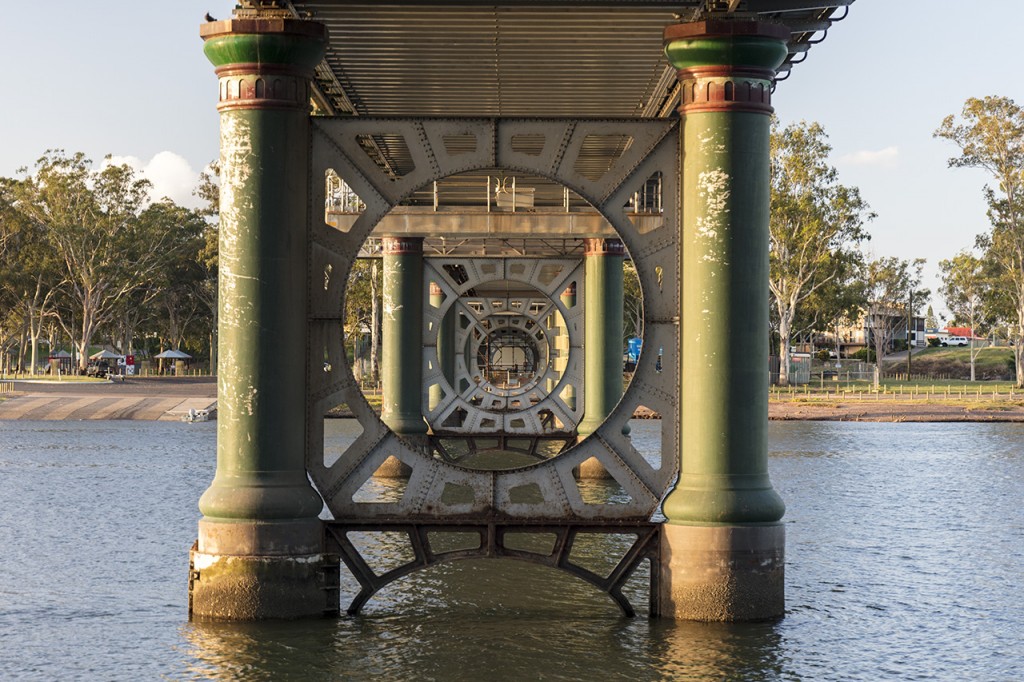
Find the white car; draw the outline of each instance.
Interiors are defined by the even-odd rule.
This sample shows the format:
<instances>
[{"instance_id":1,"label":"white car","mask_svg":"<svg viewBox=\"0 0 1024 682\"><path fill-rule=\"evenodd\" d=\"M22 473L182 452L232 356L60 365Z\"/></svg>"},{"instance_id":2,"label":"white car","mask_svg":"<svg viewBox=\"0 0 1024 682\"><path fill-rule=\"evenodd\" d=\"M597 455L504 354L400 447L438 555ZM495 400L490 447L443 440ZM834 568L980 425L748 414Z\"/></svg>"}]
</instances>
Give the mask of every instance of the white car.
<instances>
[{"instance_id":1,"label":"white car","mask_svg":"<svg viewBox=\"0 0 1024 682\"><path fill-rule=\"evenodd\" d=\"M949 346L966 346L969 344L969 340L967 337L959 336L949 336L941 342L942 347Z\"/></svg>"}]
</instances>

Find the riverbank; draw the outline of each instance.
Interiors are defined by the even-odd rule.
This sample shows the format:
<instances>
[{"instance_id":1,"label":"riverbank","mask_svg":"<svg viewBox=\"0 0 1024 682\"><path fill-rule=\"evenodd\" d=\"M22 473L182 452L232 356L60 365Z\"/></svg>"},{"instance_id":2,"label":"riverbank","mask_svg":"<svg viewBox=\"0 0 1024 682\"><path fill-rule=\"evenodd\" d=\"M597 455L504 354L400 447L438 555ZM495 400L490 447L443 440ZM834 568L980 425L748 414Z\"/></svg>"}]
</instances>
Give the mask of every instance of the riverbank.
<instances>
[{"instance_id":1,"label":"riverbank","mask_svg":"<svg viewBox=\"0 0 1024 682\"><path fill-rule=\"evenodd\" d=\"M1024 422L1024 405L1017 401L1001 400L989 400L969 401L957 399L939 399L917 400L892 398L885 400L836 400L820 399L798 400L769 400L769 419L779 421L850 421L873 422Z\"/></svg>"},{"instance_id":2,"label":"riverbank","mask_svg":"<svg viewBox=\"0 0 1024 682\"><path fill-rule=\"evenodd\" d=\"M163 378L129 378L124 383L92 382L16 381L13 392L0 395L0 420L178 420L192 409L198 411L216 409L216 379L208 377ZM1024 403L1019 393L963 396L938 394L912 397L895 393L885 395L865 393L840 396L810 393L812 394L773 395L769 401L769 419L779 421L942 422L1024 422ZM638 419L660 419L660 414L641 406L633 416ZM351 416L347 409L331 416L342 417Z\"/></svg>"},{"instance_id":3,"label":"riverbank","mask_svg":"<svg viewBox=\"0 0 1024 682\"><path fill-rule=\"evenodd\" d=\"M0 395L0 420L30 420L55 421L101 420L179 421L192 410L196 412L209 412L216 409L216 379L207 377L182 377L178 378L130 378L122 382L79 382L18 380L14 382L14 391Z\"/></svg>"},{"instance_id":4,"label":"riverbank","mask_svg":"<svg viewBox=\"0 0 1024 682\"><path fill-rule=\"evenodd\" d=\"M899 400L850 400L834 401L814 399L810 400L769 400L769 421L850 421L873 422L1024 422L1024 405L1006 402L927 401ZM660 415L647 408L639 408L633 416L637 419L660 419Z\"/></svg>"}]
</instances>

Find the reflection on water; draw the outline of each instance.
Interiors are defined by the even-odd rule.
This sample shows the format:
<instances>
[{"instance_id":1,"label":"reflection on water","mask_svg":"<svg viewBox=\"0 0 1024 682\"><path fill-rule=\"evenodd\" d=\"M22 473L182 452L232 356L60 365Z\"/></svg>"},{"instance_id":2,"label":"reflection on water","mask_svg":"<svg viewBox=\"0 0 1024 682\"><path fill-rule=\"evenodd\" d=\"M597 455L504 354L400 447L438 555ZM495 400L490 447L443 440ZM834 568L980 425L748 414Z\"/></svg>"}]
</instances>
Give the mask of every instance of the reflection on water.
<instances>
[{"instance_id":1,"label":"reflection on water","mask_svg":"<svg viewBox=\"0 0 1024 682\"><path fill-rule=\"evenodd\" d=\"M1012 424L920 424L774 423L770 429L772 480L787 502L787 618L771 625L718 625L621 618L613 601L588 584L557 570L518 561L471 560L446 563L404 577L373 596L360 616L334 620L249 624L189 624L186 612L187 549L196 536L197 500L213 476L215 425L124 422L0 422L0 569L0 670L4 679L165 679L606 680L878 680L915 679L1016 680L1024 666L1024 444L1024 426ZM577 558L605 571L628 538L613 537L580 541ZM406 540L399 536L364 539L366 553L384 560ZM642 612L647 600L646 570L627 585L629 600ZM467 538L438 536L430 543L456 548ZM632 422L634 440L660 424ZM532 543L543 552L552 538L519 538ZM354 596L357 585L346 576L345 599Z\"/></svg>"}]
</instances>

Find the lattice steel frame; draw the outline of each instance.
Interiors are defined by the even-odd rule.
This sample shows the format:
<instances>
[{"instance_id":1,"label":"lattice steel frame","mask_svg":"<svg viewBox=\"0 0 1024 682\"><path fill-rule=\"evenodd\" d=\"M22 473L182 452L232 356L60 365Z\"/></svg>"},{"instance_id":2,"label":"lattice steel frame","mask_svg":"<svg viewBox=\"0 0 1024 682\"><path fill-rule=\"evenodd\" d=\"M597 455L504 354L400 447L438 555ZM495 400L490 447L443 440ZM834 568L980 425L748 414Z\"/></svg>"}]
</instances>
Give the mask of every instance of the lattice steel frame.
<instances>
[{"instance_id":1,"label":"lattice steel frame","mask_svg":"<svg viewBox=\"0 0 1024 682\"><path fill-rule=\"evenodd\" d=\"M571 431L582 418L584 406L582 386L583 371L581 354L583 305L583 268L580 260L512 258L433 258L425 259L425 288L433 281L442 289L446 298L439 308L424 306L424 416L434 430L471 434L496 433L539 435L555 430L544 413L549 413ZM503 324L527 332L547 348L546 366L538 368L534 381L517 388L501 388L491 385L467 359L473 357L490 329L482 328L485 323ZM470 322L466 328L455 322L455 349L470 349L456 354L454 386L449 385L441 372L437 351L437 338L442 319L453 308ZM565 369L559 373L553 368L554 336L546 332L544 322L556 309L565 323L569 346ZM466 292L485 283L505 280L530 286L538 291L538 297L465 296ZM577 284L577 304L569 309L558 295L571 283ZM432 409L428 409L427 397L430 387L435 383L441 386L444 398ZM444 269L446 265L461 265L468 278L460 284ZM455 410L463 410L467 416L461 426L442 426ZM577 399L572 405L561 397L562 390L569 385L575 387ZM556 382L552 393L536 387L549 379ZM547 268L557 268L557 273L549 277ZM501 315L514 311L515 316Z\"/></svg>"},{"instance_id":2,"label":"lattice steel frame","mask_svg":"<svg viewBox=\"0 0 1024 682\"><path fill-rule=\"evenodd\" d=\"M345 611L355 616L374 594L396 580L416 571L452 561L468 559L497 558L514 559L561 570L592 585L608 595L619 607L625 617L634 617L637 612L621 590L645 560L650 562L649 597L650 616L660 615L658 583L660 540L659 523L637 522L627 524L581 523L497 523L493 521L454 523L413 523L397 521L344 522L334 521L324 524L329 553L339 557L359 583L360 589ZM632 540L612 569L605 576L573 561L573 547L577 538L596 535L633 536ZM403 536L401 541L411 557L409 561L383 572L375 572L350 537L349 533L387 533ZM456 534L475 537L478 545L462 549L436 550L430 538L436 534ZM555 539L549 552L528 551L516 547L514 537L523 534L547 535Z\"/></svg>"},{"instance_id":3,"label":"lattice steel frame","mask_svg":"<svg viewBox=\"0 0 1024 682\"><path fill-rule=\"evenodd\" d=\"M679 160L678 121L661 119L587 120L573 119L525 119L312 118L308 287L309 337L307 380L307 469L336 519L428 518L593 519L648 519L678 471L679 450L678 358L679 344ZM619 404L595 433L563 455L528 467L507 471L474 471L434 459L424 444L395 436L379 419L361 394L345 355L342 334L347 276L360 248L379 220L415 190L448 175L489 168L536 174L568 186L600 211L618 232L635 263L644 297L644 349L634 377ZM405 493L399 502L364 503L353 501L353 495L389 456L395 456L413 469ZM325 173L332 168L366 202L366 210L345 233L324 223ZM628 504L587 504L582 499L572 470L591 456L601 462L631 498ZM324 465L323 416L328 409L344 401L352 409L364 432L331 466ZM632 142L599 179L589 179L575 169L582 145L588 136L627 135ZM621 430L640 404L663 415L660 463L648 463ZM404 176L391 178L367 155L359 143L360 136L402 136L416 167ZM627 200L657 171L663 176L664 221L641 234L626 213ZM478 143L472 153L449 154L444 137L473 135ZM545 142L539 155L516 151L514 140L519 135L543 135ZM442 495L447 485L464 486L473 492L473 502L446 502ZM516 488L541 492L542 501L534 504L513 501Z\"/></svg>"}]
</instances>

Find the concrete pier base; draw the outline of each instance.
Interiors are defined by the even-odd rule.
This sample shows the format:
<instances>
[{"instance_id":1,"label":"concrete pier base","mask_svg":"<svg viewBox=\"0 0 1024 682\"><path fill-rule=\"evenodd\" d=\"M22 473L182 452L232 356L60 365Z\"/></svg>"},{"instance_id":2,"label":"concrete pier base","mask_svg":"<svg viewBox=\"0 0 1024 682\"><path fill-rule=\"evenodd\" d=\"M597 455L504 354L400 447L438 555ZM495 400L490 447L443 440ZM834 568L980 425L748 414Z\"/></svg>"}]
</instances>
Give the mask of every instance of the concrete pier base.
<instances>
[{"instance_id":1,"label":"concrete pier base","mask_svg":"<svg viewBox=\"0 0 1024 682\"><path fill-rule=\"evenodd\" d=\"M613 480L613 478L604 465L594 458L590 458L581 463L579 467L576 468L575 473L578 479L603 480Z\"/></svg>"},{"instance_id":2,"label":"concrete pier base","mask_svg":"<svg viewBox=\"0 0 1024 682\"><path fill-rule=\"evenodd\" d=\"M190 619L237 620L285 619L338 614L337 565L329 562L324 554L285 557L212 555L193 550L190 554Z\"/></svg>"},{"instance_id":3,"label":"concrete pier base","mask_svg":"<svg viewBox=\"0 0 1024 682\"><path fill-rule=\"evenodd\" d=\"M374 473L374 477L383 478L409 478L412 473L412 468L394 456L389 456Z\"/></svg>"},{"instance_id":4,"label":"concrete pier base","mask_svg":"<svg viewBox=\"0 0 1024 682\"><path fill-rule=\"evenodd\" d=\"M339 560L324 553L322 524L305 522L259 523L248 522L218 523L200 521L200 536L190 553L189 618L216 620L286 619L337 614L339 609Z\"/></svg>"},{"instance_id":5,"label":"concrete pier base","mask_svg":"<svg viewBox=\"0 0 1024 682\"><path fill-rule=\"evenodd\" d=\"M785 530L782 524L750 526L694 526L663 524L661 532L661 554L658 590L658 605L661 616L683 620L718 622L760 621L781 618L784 614L784 558Z\"/></svg>"}]
</instances>

